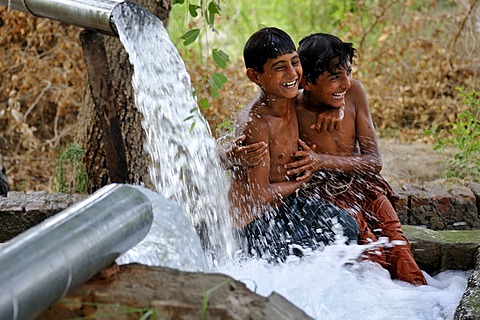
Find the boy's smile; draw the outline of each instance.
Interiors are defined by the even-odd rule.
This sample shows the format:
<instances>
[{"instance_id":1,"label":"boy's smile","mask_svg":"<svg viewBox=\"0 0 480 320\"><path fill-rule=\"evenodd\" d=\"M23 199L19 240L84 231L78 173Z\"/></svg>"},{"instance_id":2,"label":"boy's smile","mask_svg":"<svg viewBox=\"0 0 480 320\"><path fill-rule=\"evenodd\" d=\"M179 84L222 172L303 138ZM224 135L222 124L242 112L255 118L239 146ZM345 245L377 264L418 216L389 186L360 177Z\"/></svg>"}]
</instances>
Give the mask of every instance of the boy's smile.
<instances>
[{"instance_id":1,"label":"boy's smile","mask_svg":"<svg viewBox=\"0 0 480 320\"><path fill-rule=\"evenodd\" d=\"M290 87L294 87L298 82L298 80L294 80L296 81L291 81L293 82L283 84L283 86L290 88Z\"/></svg>"}]
</instances>

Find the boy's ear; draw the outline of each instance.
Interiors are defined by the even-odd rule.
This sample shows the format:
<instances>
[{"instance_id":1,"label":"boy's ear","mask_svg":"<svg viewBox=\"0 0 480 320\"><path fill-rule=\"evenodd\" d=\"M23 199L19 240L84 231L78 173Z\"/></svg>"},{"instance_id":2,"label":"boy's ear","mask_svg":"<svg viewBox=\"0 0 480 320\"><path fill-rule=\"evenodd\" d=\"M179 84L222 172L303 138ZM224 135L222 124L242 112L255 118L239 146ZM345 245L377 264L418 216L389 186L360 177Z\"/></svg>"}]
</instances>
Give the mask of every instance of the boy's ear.
<instances>
[{"instance_id":1,"label":"boy's ear","mask_svg":"<svg viewBox=\"0 0 480 320\"><path fill-rule=\"evenodd\" d=\"M300 81L300 86L304 89L308 91L310 90L310 87L311 83L306 79L307 78L303 76Z\"/></svg>"},{"instance_id":2,"label":"boy's ear","mask_svg":"<svg viewBox=\"0 0 480 320\"><path fill-rule=\"evenodd\" d=\"M246 73L246 74L250 81L251 81L259 85L260 85L259 80L259 76L258 78L259 73L253 69L251 68L247 68Z\"/></svg>"}]
</instances>

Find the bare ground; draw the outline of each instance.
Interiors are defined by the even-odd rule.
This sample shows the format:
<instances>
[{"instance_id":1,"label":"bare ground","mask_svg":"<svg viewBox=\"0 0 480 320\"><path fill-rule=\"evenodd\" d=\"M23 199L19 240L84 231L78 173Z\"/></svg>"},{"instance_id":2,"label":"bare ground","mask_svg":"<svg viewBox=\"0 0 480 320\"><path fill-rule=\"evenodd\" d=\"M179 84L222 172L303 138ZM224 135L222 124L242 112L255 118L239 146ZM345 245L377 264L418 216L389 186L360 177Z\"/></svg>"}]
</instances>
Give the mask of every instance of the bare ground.
<instances>
[{"instance_id":1,"label":"bare ground","mask_svg":"<svg viewBox=\"0 0 480 320\"><path fill-rule=\"evenodd\" d=\"M419 184L443 178L443 174L445 170L444 165L436 163L443 158L438 152L434 150L432 145L420 142L402 142L396 139L380 139L380 147L384 162L383 169L381 173L386 180L393 184L401 185L407 183Z\"/></svg>"}]
</instances>

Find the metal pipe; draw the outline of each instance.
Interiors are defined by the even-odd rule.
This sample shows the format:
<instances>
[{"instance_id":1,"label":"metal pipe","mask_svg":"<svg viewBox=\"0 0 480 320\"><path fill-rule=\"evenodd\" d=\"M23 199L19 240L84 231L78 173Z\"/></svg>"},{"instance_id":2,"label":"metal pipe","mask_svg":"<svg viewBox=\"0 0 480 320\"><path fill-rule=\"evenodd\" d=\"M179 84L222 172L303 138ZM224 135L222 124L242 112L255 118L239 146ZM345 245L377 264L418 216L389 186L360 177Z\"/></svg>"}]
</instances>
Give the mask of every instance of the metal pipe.
<instances>
[{"instance_id":1,"label":"metal pipe","mask_svg":"<svg viewBox=\"0 0 480 320\"><path fill-rule=\"evenodd\" d=\"M0 0L0 6L6 6L10 8L31 13L36 16L60 21L72 25L100 32L112 36L118 36L116 29L112 21L112 10L119 4L129 0Z\"/></svg>"},{"instance_id":2,"label":"metal pipe","mask_svg":"<svg viewBox=\"0 0 480 320\"><path fill-rule=\"evenodd\" d=\"M0 249L0 319L34 319L50 306L65 295L70 289L87 281L101 270L114 262L117 257L133 247L147 235L153 220L152 206L150 200L138 187L112 184L101 189L86 199L49 218L6 243Z\"/></svg>"}]
</instances>

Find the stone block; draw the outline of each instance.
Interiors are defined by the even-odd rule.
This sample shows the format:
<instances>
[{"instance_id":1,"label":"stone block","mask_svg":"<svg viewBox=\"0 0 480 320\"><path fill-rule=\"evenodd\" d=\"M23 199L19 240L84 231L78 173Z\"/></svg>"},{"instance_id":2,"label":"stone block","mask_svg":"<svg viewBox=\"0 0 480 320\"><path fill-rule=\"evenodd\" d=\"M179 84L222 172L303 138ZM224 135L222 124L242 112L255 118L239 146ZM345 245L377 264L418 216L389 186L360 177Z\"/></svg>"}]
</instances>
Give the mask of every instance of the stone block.
<instances>
[{"instance_id":1,"label":"stone block","mask_svg":"<svg viewBox=\"0 0 480 320\"><path fill-rule=\"evenodd\" d=\"M454 320L476 320L480 319L480 254L480 250L477 249L476 254L476 267L470 277L468 281L467 288L457 308L454 316Z\"/></svg>"}]
</instances>

